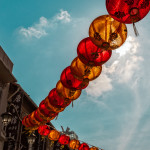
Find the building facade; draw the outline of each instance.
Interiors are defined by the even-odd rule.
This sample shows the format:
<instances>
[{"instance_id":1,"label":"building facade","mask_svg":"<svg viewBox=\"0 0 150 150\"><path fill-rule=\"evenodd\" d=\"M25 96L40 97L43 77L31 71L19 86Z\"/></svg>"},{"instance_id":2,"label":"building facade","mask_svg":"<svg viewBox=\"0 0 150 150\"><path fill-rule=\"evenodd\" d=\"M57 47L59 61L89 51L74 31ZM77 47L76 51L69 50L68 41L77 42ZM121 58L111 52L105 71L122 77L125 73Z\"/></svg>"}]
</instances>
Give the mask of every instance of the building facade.
<instances>
[{"instance_id":1,"label":"building facade","mask_svg":"<svg viewBox=\"0 0 150 150\"><path fill-rule=\"evenodd\" d=\"M11 121L5 128L2 123L2 119L0 116L0 150L28 150L29 148L27 140L28 135L25 132L24 126L22 126L22 122L21 121L23 117L29 114L36 109L37 109L37 106L29 96L17 82L15 78L12 73L13 65L13 64L2 48L0 46L0 115L6 112L10 112L13 116ZM47 138L43 140L39 134L35 130L36 140L32 147L32 150L50 150L54 149L54 146L50 146L50 142ZM53 126L50 122L49 125Z\"/></svg>"},{"instance_id":2,"label":"building facade","mask_svg":"<svg viewBox=\"0 0 150 150\"><path fill-rule=\"evenodd\" d=\"M0 114L1 114L5 112L6 112L7 104L7 100L9 89L10 83L16 82L16 80L12 73L13 65L13 64L2 48L0 46ZM2 150L4 145L5 136L5 132L3 131L3 127L1 117L0 118L0 150Z\"/></svg>"}]
</instances>

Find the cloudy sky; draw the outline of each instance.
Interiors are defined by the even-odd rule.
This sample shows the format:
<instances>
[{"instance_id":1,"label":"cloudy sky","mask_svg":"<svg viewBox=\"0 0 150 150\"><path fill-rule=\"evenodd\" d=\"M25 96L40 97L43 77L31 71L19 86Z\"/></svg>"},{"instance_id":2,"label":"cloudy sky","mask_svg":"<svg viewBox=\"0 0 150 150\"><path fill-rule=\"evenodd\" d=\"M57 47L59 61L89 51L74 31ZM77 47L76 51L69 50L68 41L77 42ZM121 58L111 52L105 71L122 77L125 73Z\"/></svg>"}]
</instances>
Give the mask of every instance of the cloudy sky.
<instances>
[{"instance_id":1,"label":"cloudy sky","mask_svg":"<svg viewBox=\"0 0 150 150\"><path fill-rule=\"evenodd\" d=\"M149 79L150 75L150 71L149 67L150 61L150 14L136 25L140 34L139 38L134 36L132 25L128 25L128 38L124 45L120 48L114 51L112 56L108 63L103 66L103 70L101 76L95 80L91 82L87 89L82 91L82 95L74 103L74 107L68 106L65 111L60 114L57 120L51 121L59 131L61 125L65 128L68 126L77 133L79 139L93 145L98 146L107 150L136 150L149 149L150 145L149 138L150 140L150 83ZM76 49L79 42L84 38L88 36L88 29L92 20L101 15L107 14L105 6L105 0L57 0L53 1L49 0L28 0L24 1L16 0L0 0L0 44L14 64L13 72L19 83L30 96L35 101L37 105L44 99L52 88L54 88L58 80L63 69L70 65L71 61L77 56Z\"/></svg>"}]
</instances>

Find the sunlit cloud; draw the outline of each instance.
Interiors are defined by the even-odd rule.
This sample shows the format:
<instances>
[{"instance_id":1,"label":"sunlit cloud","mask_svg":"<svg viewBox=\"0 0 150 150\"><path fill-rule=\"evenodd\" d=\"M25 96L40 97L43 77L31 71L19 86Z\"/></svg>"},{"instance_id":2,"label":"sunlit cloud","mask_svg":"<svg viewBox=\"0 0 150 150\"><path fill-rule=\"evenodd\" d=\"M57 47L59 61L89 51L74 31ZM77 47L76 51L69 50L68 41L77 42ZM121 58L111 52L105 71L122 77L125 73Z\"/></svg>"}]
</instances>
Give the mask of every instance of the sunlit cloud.
<instances>
[{"instance_id":1,"label":"sunlit cloud","mask_svg":"<svg viewBox=\"0 0 150 150\"><path fill-rule=\"evenodd\" d=\"M117 83L129 83L136 72L136 71L140 69L139 66L140 62L144 60L143 59L142 57L137 55L137 50L138 52L139 45L135 38L129 36L123 46L116 50L116 54L114 50L113 53L113 55L119 54L119 56L117 55L119 57L114 57L111 65L103 65L103 70L100 76L94 81L92 81L86 90L87 94L95 97L99 97L100 96L105 92L109 91L113 89L113 81Z\"/></svg>"}]
</instances>

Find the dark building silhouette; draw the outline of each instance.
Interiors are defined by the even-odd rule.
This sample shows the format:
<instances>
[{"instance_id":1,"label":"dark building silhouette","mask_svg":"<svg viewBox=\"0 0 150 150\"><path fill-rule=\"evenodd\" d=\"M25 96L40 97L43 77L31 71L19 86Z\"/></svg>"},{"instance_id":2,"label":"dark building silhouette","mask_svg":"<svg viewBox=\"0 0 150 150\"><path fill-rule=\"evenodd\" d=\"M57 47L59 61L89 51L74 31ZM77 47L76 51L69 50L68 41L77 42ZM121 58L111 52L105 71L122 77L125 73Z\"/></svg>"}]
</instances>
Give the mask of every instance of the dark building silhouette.
<instances>
[{"instance_id":1,"label":"dark building silhouette","mask_svg":"<svg viewBox=\"0 0 150 150\"><path fill-rule=\"evenodd\" d=\"M13 116L12 121L7 125L9 126L4 127L2 123L2 119L0 116L0 150L28 150L27 134L25 132L24 125L23 127L21 121L23 117L29 114L36 109L37 109L37 106L30 97L17 82L15 78L12 73L13 65L13 64L2 48L0 46L0 115L4 113L9 111ZM36 139L35 144L34 142L32 150L51 150L55 148L49 146L50 145L49 140L47 139L42 140L41 136L35 130ZM53 126L50 122L49 125Z\"/></svg>"}]
</instances>

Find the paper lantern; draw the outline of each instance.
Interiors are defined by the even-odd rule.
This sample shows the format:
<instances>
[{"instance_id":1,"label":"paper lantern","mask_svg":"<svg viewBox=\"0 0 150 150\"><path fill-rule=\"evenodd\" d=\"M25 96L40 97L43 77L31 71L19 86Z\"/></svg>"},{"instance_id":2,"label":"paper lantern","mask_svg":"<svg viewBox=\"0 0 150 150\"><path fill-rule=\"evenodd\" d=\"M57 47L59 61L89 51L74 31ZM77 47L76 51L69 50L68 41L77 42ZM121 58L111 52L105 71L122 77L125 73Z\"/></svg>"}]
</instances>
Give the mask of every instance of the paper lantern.
<instances>
[{"instance_id":1,"label":"paper lantern","mask_svg":"<svg viewBox=\"0 0 150 150\"><path fill-rule=\"evenodd\" d=\"M105 49L109 50L113 50L121 46L125 41L127 37L127 30L126 25L115 20L109 15L102 15L104 16L100 16L93 21L90 26L89 31L89 35L93 43L99 47Z\"/></svg>"},{"instance_id":2,"label":"paper lantern","mask_svg":"<svg viewBox=\"0 0 150 150\"><path fill-rule=\"evenodd\" d=\"M74 74L72 74L70 66L66 68L65 68L61 75L61 78L60 79L62 83L66 88L75 89L79 89L79 90L83 89L87 87L89 83L89 80L88 79L80 80L79 80L72 75Z\"/></svg>"},{"instance_id":3,"label":"paper lantern","mask_svg":"<svg viewBox=\"0 0 150 150\"><path fill-rule=\"evenodd\" d=\"M63 145L65 145L69 144L70 138L69 136L65 135L61 135L59 138L58 142Z\"/></svg>"},{"instance_id":4,"label":"paper lantern","mask_svg":"<svg viewBox=\"0 0 150 150\"><path fill-rule=\"evenodd\" d=\"M51 90L48 96L50 104L55 107L60 108L64 108L68 106L71 102L71 100L64 98L60 97L57 92L56 88L55 88Z\"/></svg>"},{"instance_id":5,"label":"paper lantern","mask_svg":"<svg viewBox=\"0 0 150 150\"><path fill-rule=\"evenodd\" d=\"M89 146L85 143L82 143L78 149L79 150L89 150Z\"/></svg>"},{"instance_id":6,"label":"paper lantern","mask_svg":"<svg viewBox=\"0 0 150 150\"><path fill-rule=\"evenodd\" d=\"M58 115L53 111L48 110L48 109L45 104L45 100L44 100L40 103L39 108L40 112L47 117L53 117L55 114Z\"/></svg>"},{"instance_id":7,"label":"paper lantern","mask_svg":"<svg viewBox=\"0 0 150 150\"><path fill-rule=\"evenodd\" d=\"M90 150L99 150L99 148L95 147L91 147Z\"/></svg>"},{"instance_id":8,"label":"paper lantern","mask_svg":"<svg viewBox=\"0 0 150 150\"><path fill-rule=\"evenodd\" d=\"M31 127L27 124L26 120L27 116L26 116L22 119L22 123L26 128Z\"/></svg>"},{"instance_id":9,"label":"paper lantern","mask_svg":"<svg viewBox=\"0 0 150 150\"><path fill-rule=\"evenodd\" d=\"M41 122L45 121L44 120L41 116L40 114L42 113L39 114L38 109L34 111L34 116L37 121Z\"/></svg>"},{"instance_id":10,"label":"paper lantern","mask_svg":"<svg viewBox=\"0 0 150 150\"><path fill-rule=\"evenodd\" d=\"M127 23L128 24L137 22L144 18L148 13L150 8L150 1L148 0L106 0L106 7L108 12L111 16L112 17L116 20L123 23Z\"/></svg>"},{"instance_id":11,"label":"paper lantern","mask_svg":"<svg viewBox=\"0 0 150 150\"><path fill-rule=\"evenodd\" d=\"M50 117L46 117L45 115L40 112L39 108L38 107L37 112L40 118L44 119L43 120L40 124L44 124L50 121L51 120L52 120L57 116L55 115L51 115Z\"/></svg>"},{"instance_id":12,"label":"paper lantern","mask_svg":"<svg viewBox=\"0 0 150 150\"><path fill-rule=\"evenodd\" d=\"M56 130L51 130L48 136L49 139L53 141L57 141L58 140L60 136L60 132L59 132Z\"/></svg>"},{"instance_id":13,"label":"paper lantern","mask_svg":"<svg viewBox=\"0 0 150 150\"><path fill-rule=\"evenodd\" d=\"M28 126L30 127L34 127L36 125L34 124L30 121L30 114L25 118L27 119L25 119Z\"/></svg>"},{"instance_id":14,"label":"paper lantern","mask_svg":"<svg viewBox=\"0 0 150 150\"><path fill-rule=\"evenodd\" d=\"M41 112L39 108L38 107L37 112L39 116L39 117L43 119L43 121L47 121L48 119L48 117L47 117Z\"/></svg>"},{"instance_id":15,"label":"paper lantern","mask_svg":"<svg viewBox=\"0 0 150 150\"><path fill-rule=\"evenodd\" d=\"M69 143L69 147L72 149L78 149L80 145L80 142L77 140L71 140Z\"/></svg>"},{"instance_id":16,"label":"paper lantern","mask_svg":"<svg viewBox=\"0 0 150 150\"><path fill-rule=\"evenodd\" d=\"M71 89L64 87L62 83L60 82L62 81L58 81L57 85L56 86L57 93L62 97L63 97L70 100L74 100L78 98L81 94L81 90Z\"/></svg>"},{"instance_id":17,"label":"paper lantern","mask_svg":"<svg viewBox=\"0 0 150 150\"><path fill-rule=\"evenodd\" d=\"M31 117L31 122L34 124L39 125L40 123L41 122L37 119L36 119L35 115L35 111L34 110L31 114L30 119Z\"/></svg>"},{"instance_id":18,"label":"paper lantern","mask_svg":"<svg viewBox=\"0 0 150 150\"><path fill-rule=\"evenodd\" d=\"M93 43L89 37L84 39L79 43L79 44L77 48L77 51L79 59L86 65L95 66L100 66L108 61L111 56L112 52L111 50L106 50L99 48L94 44Z\"/></svg>"},{"instance_id":19,"label":"paper lantern","mask_svg":"<svg viewBox=\"0 0 150 150\"><path fill-rule=\"evenodd\" d=\"M39 125L38 132L39 134L43 136L45 136L49 135L50 131L50 127L47 125L41 125L40 127Z\"/></svg>"},{"instance_id":20,"label":"paper lantern","mask_svg":"<svg viewBox=\"0 0 150 150\"><path fill-rule=\"evenodd\" d=\"M76 78L81 79L81 80L84 79L88 78L90 82L91 81L95 79L100 75L102 70L102 66L90 66L86 65L83 63L81 61L77 56L72 62L71 65L71 70L73 74Z\"/></svg>"},{"instance_id":21,"label":"paper lantern","mask_svg":"<svg viewBox=\"0 0 150 150\"><path fill-rule=\"evenodd\" d=\"M48 96L45 100L45 105L47 108L48 109L51 111L54 111L56 113L62 112L65 108L59 108L52 106L50 102L49 103L49 99Z\"/></svg>"}]
</instances>

